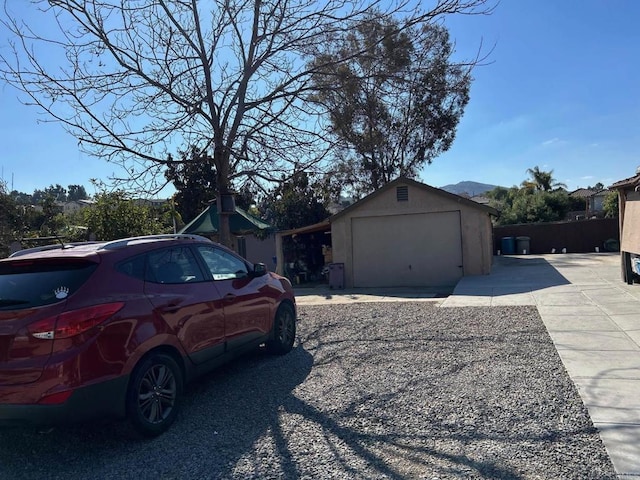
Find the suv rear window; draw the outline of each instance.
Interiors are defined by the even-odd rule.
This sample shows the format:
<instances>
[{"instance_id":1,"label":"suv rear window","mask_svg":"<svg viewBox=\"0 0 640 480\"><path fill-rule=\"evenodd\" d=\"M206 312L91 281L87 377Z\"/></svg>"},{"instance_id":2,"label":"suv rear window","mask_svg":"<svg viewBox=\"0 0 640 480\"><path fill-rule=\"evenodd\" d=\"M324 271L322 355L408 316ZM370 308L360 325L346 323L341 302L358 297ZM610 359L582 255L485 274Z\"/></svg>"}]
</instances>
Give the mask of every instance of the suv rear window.
<instances>
[{"instance_id":1,"label":"suv rear window","mask_svg":"<svg viewBox=\"0 0 640 480\"><path fill-rule=\"evenodd\" d=\"M59 302L76 292L87 280L97 267L96 263L84 261L72 261L23 262L11 262L0 264L0 310L13 310L31 308Z\"/></svg>"}]
</instances>

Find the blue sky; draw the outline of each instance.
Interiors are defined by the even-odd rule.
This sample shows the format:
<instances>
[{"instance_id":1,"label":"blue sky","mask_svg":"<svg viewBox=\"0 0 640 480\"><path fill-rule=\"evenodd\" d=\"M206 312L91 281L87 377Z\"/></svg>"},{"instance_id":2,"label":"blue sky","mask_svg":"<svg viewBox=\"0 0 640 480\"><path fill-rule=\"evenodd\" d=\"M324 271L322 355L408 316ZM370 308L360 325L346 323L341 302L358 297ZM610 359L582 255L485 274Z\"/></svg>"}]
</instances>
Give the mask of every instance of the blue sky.
<instances>
[{"instance_id":1,"label":"blue sky","mask_svg":"<svg viewBox=\"0 0 640 480\"><path fill-rule=\"evenodd\" d=\"M486 47L495 44L490 65L476 69L469 105L459 126L456 140L452 148L424 169L421 176L426 183L439 186L465 179L507 186L518 184L527 177L526 170L537 165L543 170L554 170L554 177L572 189L601 182L607 185L633 175L640 162L638 147L640 143L640 90L639 73L640 33L637 24L640 13L640 2L627 0L502 0L492 16L455 18L446 22L456 40L458 54L469 57L482 39Z\"/></svg>"},{"instance_id":2,"label":"blue sky","mask_svg":"<svg viewBox=\"0 0 640 480\"><path fill-rule=\"evenodd\" d=\"M633 0L502 0L492 15L449 18L446 22L456 43L459 58L468 58L474 55L482 40L486 49L496 44L488 64L475 70L470 102L460 123L454 146L421 172L421 180L435 187L466 180L509 186L519 184L527 177L526 170L536 165L545 170L553 170L555 178L573 189L601 182L606 185L633 175L640 162L637 152L640 144L640 84L639 77L640 30L636 25L640 14L640 2ZM114 165L81 153L74 138L66 134L59 125L38 123L44 117L36 109L21 105L17 100L18 92L0 84L0 165L2 176L9 186L24 192L54 184L82 184L92 193L89 178L106 179L118 171ZM4 47L6 39L0 39L0 48Z\"/></svg>"}]
</instances>

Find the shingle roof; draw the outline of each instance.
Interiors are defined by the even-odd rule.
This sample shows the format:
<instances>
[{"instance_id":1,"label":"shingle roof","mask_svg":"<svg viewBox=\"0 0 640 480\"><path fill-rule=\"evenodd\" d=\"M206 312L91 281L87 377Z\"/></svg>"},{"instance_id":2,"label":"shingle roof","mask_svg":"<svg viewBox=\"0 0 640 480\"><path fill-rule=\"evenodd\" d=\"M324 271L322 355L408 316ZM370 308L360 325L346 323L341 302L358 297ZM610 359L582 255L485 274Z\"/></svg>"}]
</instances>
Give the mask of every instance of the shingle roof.
<instances>
[{"instance_id":1,"label":"shingle roof","mask_svg":"<svg viewBox=\"0 0 640 480\"><path fill-rule=\"evenodd\" d=\"M493 208L438 188L433 187L416 181L406 177L400 177L385 185L367 196L352 204L340 212L332 216L329 220L332 222L362 205L364 203L386 191L393 188L399 184L405 184L428 191L435 194L483 211L491 215L498 216L499 212Z\"/></svg>"},{"instance_id":2,"label":"shingle roof","mask_svg":"<svg viewBox=\"0 0 640 480\"><path fill-rule=\"evenodd\" d=\"M632 186L632 187L637 185L640 184L640 174L619 181L611 185L609 188L616 189L621 189L628 186Z\"/></svg>"}]
</instances>

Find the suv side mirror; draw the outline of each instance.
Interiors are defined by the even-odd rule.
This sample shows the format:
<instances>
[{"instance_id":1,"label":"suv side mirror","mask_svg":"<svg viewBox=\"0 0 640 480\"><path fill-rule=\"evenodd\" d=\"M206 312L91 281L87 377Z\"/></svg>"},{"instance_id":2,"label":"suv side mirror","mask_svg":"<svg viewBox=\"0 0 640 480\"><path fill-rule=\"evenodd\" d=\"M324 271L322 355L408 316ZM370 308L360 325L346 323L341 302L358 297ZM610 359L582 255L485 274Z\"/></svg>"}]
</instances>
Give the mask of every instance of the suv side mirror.
<instances>
[{"instance_id":1,"label":"suv side mirror","mask_svg":"<svg viewBox=\"0 0 640 480\"><path fill-rule=\"evenodd\" d=\"M267 268L265 264L263 263L256 263L255 265L254 263L253 273L252 277L257 277L265 275L267 272Z\"/></svg>"}]
</instances>

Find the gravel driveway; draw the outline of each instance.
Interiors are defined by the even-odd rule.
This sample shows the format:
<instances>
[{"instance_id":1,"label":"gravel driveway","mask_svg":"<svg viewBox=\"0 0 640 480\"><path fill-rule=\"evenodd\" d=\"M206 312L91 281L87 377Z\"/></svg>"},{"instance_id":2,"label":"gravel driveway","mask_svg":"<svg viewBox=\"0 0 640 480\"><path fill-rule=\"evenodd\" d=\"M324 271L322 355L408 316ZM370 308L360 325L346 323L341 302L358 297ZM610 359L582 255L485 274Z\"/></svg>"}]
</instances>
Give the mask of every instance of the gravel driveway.
<instances>
[{"instance_id":1,"label":"gravel driveway","mask_svg":"<svg viewBox=\"0 0 640 480\"><path fill-rule=\"evenodd\" d=\"M46 434L25 430L0 430L0 479L212 479L225 478L404 479L495 478L514 479L615 479L612 465L579 397L564 368L534 307L466 308L440 309L430 303L407 302L300 307L299 341L294 351L283 357L272 357L260 352L247 356L189 386L180 418L170 431L154 440L132 440L120 422L62 428Z\"/></svg>"}]
</instances>

